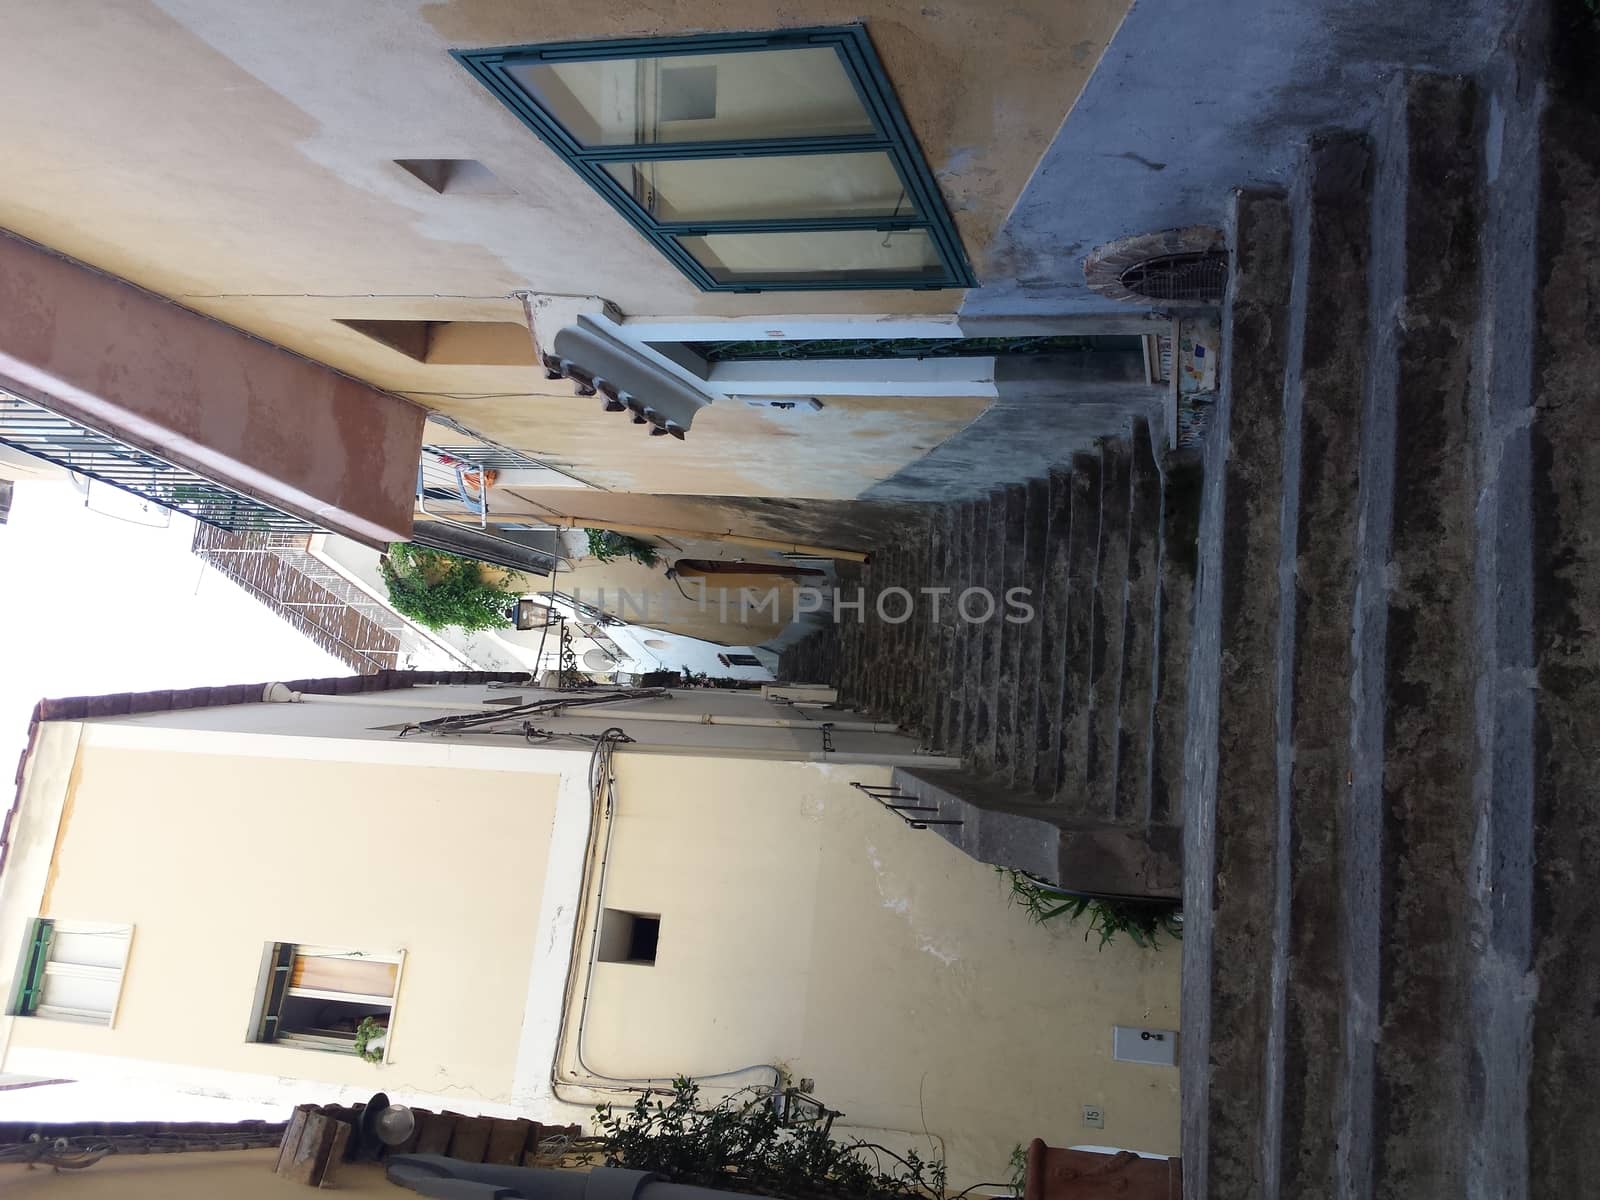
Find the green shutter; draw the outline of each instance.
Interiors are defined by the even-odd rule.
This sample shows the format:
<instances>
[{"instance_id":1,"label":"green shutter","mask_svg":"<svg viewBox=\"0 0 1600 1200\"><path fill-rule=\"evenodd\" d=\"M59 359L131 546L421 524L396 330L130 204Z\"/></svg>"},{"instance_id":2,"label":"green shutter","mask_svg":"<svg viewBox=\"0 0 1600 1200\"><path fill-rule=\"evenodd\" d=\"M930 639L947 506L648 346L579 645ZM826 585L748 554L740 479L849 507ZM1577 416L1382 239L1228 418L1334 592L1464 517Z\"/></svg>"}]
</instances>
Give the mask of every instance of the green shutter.
<instances>
[{"instance_id":1,"label":"green shutter","mask_svg":"<svg viewBox=\"0 0 1600 1200\"><path fill-rule=\"evenodd\" d=\"M272 943L269 952L269 962L261 1013L261 1017L254 1039L263 1043L277 1040L282 1005L290 983L297 945L290 943Z\"/></svg>"},{"instance_id":2,"label":"green shutter","mask_svg":"<svg viewBox=\"0 0 1600 1200\"><path fill-rule=\"evenodd\" d=\"M32 1015L37 1009L42 993L45 970L48 961L53 923L50 919L40 918L34 921L25 947L18 987L11 1010L12 1015Z\"/></svg>"}]
</instances>

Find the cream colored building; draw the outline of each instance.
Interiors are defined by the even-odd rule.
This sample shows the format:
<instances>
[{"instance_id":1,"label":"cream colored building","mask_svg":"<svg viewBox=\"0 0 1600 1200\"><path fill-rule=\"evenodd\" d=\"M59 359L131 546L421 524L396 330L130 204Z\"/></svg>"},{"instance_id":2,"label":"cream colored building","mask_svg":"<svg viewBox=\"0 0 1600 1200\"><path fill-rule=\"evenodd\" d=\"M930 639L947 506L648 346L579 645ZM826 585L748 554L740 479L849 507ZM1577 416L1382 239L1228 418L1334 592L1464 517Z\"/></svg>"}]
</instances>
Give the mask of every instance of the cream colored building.
<instances>
[{"instance_id":1,"label":"cream colored building","mask_svg":"<svg viewBox=\"0 0 1600 1200\"><path fill-rule=\"evenodd\" d=\"M683 1073L725 1090L770 1082L779 1068L845 1113L837 1128L946 1156L954 1186L1005 1179L1010 1149L1032 1138L1178 1152L1176 1069L1112 1060L1113 1025L1177 1028L1179 955L1118 945L1097 952L1076 929L1036 927L1007 905L1003 880L926 829L914 829L850 784L885 784L895 763L939 766L901 735L845 718L823 731L825 693L692 691L535 711L550 695L475 675L451 684L392 674L274 686L45 703L32 735L0 880L0 962L20 964L0 1027L0 1071L78 1079L132 1080L256 1100L362 1099L377 1089L421 1105L567 1121ZM632 737L610 757L612 787L591 791L594 736L613 727ZM352 1052L351 1017L373 1014L388 1027L369 1062ZM1104 1130L1082 1129L1084 1105L1104 1111ZM273 965L286 967L288 991L272 992ZM27 958L42 929L51 937L31 969ZM416 724L456 717L455 730Z\"/></svg>"},{"instance_id":2,"label":"cream colored building","mask_svg":"<svg viewBox=\"0 0 1600 1200\"><path fill-rule=\"evenodd\" d=\"M0 100L11 117L0 131L0 303L32 317L0 329L0 386L315 523L377 546L410 535L419 450L449 421L454 443L509 452L491 501L496 520L659 528L759 558L790 544L868 551L894 538L852 506L908 472L995 406L1000 390L992 354L925 360L893 352L749 362L712 346L1128 334L1156 329L1135 306L1058 318L963 317L971 289L1050 271L1055 248L1011 245L999 232L1120 25L1129 0L816 3L684 0L641 7L497 0L397 0L373 8L294 0L252 6L208 0L65 0L9 5L0 50ZM1138 380L1077 379L1066 365L1048 429L1063 451L1077 400L1109 420L1157 394ZM993 482L993 448L897 493L899 500L935 498L956 479L983 490ZM728 232L727 223L797 220L819 228Z\"/></svg>"}]
</instances>

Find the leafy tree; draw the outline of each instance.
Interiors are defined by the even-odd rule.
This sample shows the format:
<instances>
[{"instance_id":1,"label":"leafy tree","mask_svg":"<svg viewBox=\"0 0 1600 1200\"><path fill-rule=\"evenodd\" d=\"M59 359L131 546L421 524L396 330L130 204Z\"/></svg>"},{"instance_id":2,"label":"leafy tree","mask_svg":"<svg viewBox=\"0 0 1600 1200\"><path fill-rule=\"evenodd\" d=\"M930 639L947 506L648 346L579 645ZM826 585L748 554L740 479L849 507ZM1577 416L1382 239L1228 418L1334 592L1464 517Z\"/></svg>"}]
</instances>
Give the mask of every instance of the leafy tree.
<instances>
[{"instance_id":1,"label":"leafy tree","mask_svg":"<svg viewBox=\"0 0 1600 1200\"><path fill-rule=\"evenodd\" d=\"M397 543L380 559L380 569L391 603L397 612L434 631L456 626L469 632L511 625L507 610L519 599L519 594L507 586L504 576L498 583L485 580L480 562L441 551L406 543Z\"/></svg>"},{"instance_id":2,"label":"leafy tree","mask_svg":"<svg viewBox=\"0 0 1600 1200\"><path fill-rule=\"evenodd\" d=\"M609 562L619 557L632 559L647 567L655 567L658 557L655 547L639 539L603 529L586 528L589 553L601 562Z\"/></svg>"},{"instance_id":3,"label":"leafy tree","mask_svg":"<svg viewBox=\"0 0 1600 1200\"><path fill-rule=\"evenodd\" d=\"M779 1095L768 1089L750 1089L703 1110L699 1105L699 1088L691 1080L679 1078L664 1101L647 1092L619 1115L608 1104L597 1107L597 1123L603 1140L606 1165L654 1172L675 1183L754 1193L789 1200L938 1200L945 1194L944 1164L921 1159L913 1150L903 1156L868 1142L834 1140L825 1125L784 1125Z\"/></svg>"}]
</instances>

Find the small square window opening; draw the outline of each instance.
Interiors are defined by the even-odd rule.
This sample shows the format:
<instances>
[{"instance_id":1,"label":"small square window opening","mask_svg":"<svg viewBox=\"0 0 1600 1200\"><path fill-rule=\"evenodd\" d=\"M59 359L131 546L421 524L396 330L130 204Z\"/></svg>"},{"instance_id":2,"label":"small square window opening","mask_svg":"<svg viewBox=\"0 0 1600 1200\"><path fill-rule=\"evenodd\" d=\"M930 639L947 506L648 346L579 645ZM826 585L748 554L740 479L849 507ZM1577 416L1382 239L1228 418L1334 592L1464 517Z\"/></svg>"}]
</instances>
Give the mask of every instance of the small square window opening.
<instances>
[{"instance_id":1,"label":"small square window opening","mask_svg":"<svg viewBox=\"0 0 1600 1200\"><path fill-rule=\"evenodd\" d=\"M604 910L599 933L598 958L603 962L654 966L656 961L660 928L660 915L637 913L609 908Z\"/></svg>"}]
</instances>

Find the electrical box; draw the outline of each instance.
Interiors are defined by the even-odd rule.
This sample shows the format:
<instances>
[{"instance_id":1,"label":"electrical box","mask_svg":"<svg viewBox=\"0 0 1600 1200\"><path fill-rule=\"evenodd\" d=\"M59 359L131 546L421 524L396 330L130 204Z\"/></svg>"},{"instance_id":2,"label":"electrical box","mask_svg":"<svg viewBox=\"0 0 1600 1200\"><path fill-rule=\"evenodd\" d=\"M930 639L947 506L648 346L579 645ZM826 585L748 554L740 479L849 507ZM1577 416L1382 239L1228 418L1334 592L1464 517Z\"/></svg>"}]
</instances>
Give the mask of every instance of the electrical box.
<instances>
[{"instance_id":1,"label":"electrical box","mask_svg":"<svg viewBox=\"0 0 1600 1200\"><path fill-rule=\"evenodd\" d=\"M1123 1026L1115 1026L1113 1037L1113 1058L1117 1061L1176 1067L1177 1031Z\"/></svg>"}]
</instances>

